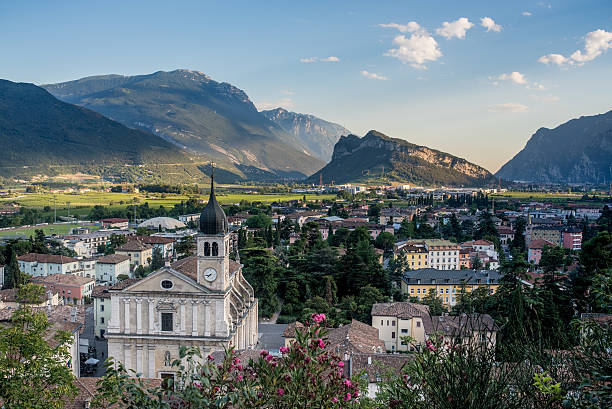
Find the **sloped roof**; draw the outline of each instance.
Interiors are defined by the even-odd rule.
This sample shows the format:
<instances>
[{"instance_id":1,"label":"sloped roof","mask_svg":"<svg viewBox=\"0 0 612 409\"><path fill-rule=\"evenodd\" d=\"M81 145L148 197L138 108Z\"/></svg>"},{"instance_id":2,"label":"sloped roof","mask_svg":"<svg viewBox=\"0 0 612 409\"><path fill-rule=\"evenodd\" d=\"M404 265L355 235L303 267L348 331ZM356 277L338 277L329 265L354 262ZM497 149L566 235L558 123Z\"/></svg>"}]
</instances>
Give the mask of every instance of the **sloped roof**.
<instances>
[{"instance_id":1,"label":"sloped roof","mask_svg":"<svg viewBox=\"0 0 612 409\"><path fill-rule=\"evenodd\" d=\"M32 253L28 253L16 258L20 261L31 262L47 263L58 264L65 264L77 262L78 260L71 257L59 255L46 254Z\"/></svg>"},{"instance_id":2,"label":"sloped roof","mask_svg":"<svg viewBox=\"0 0 612 409\"><path fill-rule=\"evenodd\" d=\"M389 303L377 303L372 305L371 316L389 316L404 319L410 319L414 317L421 317L429 315L429 306L407 302L393 302Z\"/></svg>"},{"instance_id":3,"label":"sloped roof","mask_svg":"<svg viewBox=\"0 0 612 409\"><path fill-rule=\"evenodd\" d=\"M532 240L529 245L528 248L533 249L542 249L546 246L553 247L556 245L546 240L540 239L535 239L537 240Z\"/></svg>"},{"instance_id":4,"label":"sloped roof","mask_svg":"<svg viewBox=\"0 0 612 409\"><path fill-rule=\"evenodd\" d=\"M97 259L96 260L97 263L102 264L117 264L125 261L129 261L130 259L128 256L119 254L110 254L104 256Z\"/></svg>"},{"instance_id":5,"label":"sloped roof","mask_svg":"<svg viewBox=\"0 0 612 409\"><path fill-rule=\"evenodd\" d=\"M150 249L152 249L152 246L148 244L143 243L137 240L129 240L124 244L116 248L115 251L142 251Z\"/></svg>"},{"instance_id":6,"label":"sloped roof","mask_svg":"<svg viewBox=\"0 0 612 409\"><path fill-rule=\"evenodd\" d=\"M329 344L328 348L338 354L354 352L370 353L386 351L384 341L379 339L379 333L378 329L359 321L353 319L351 323L335 329L331 329L324 338Z\"/></svg>"}]
</instances>

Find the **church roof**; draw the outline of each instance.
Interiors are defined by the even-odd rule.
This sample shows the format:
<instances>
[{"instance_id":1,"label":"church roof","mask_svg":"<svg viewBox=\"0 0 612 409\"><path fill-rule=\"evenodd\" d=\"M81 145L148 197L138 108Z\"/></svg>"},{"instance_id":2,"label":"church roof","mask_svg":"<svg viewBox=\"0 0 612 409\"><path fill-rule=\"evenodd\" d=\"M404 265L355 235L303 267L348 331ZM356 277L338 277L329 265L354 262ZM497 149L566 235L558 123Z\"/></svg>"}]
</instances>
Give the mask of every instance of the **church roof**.
<instances>
[{"instance_id":1,"label":"church roof","mask_svg":"<svg viewBox=\"0 0 612 409\"><path fill-rule=\"evenodd\" d=\"M211 176L211 183L210 196L207 205L200 215L199 226L199 230L201 233L209 235L226 234L229 230L227 218L223 210L217 201L214 191L214 172Z\"/></svg>"},{"instance_id":2,"label":"church roof","mask_svg":"<svg viewBox=\"0 0 612 409\"><path fill-rule=\"evenodd\" d=\"M171 268L197 281L197 256L190 256L176 261L171 264ZM240 269L241 264L233 260L229 259L229 268L230 274Z\"/></svg>"}]
</instances>

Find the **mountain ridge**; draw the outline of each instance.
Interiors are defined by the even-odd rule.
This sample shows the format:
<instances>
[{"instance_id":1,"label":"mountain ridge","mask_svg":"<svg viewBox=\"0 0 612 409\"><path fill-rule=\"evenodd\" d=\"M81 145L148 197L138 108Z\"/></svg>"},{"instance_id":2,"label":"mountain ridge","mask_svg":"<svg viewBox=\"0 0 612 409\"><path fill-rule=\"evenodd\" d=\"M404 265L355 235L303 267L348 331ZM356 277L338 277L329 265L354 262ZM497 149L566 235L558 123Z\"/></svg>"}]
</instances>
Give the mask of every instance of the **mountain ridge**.
<instances>
[{"instance_id":1,"label":"mountain ridge","mask_svg":"<svg viewBox=\"0 0 612 409\"><path fill-rule=\"evenodd\" d=\"M580 117L572 119L552 129L543 127L538 129L530 138L523 149L507 162L496 172L496 176L509 180L528 182L549 183L602 183L606 184L612 182L612 110L601 114Z\"/></svg>"},{"instance_id":2,"label":"mountain ridge","mask_svg":"<svg viewBox=\"0 0 612 409\"><path fill-rule=\"evenodd\" d=\"M324 183L339 183L375 181L387 181L406 182L427 185L441 184L446 185L462 185L471 186L482 185L492 181L492 175L489 171L462 158L424 146L414 144L403 139L393 138L372 129L363 137L351 134L343 137L336 143L330 163L307 179L308 183L318 183L321 177Z\"/></svg>"},{"instance_id":3,"label":"mountain ridge","mask_svg":"<svg viewBox=\"0 0 612 409\"><path fill-rule=\"evenodd\" d=\"M217 82L207 75L196 71L181 69L168 72L160 71L150 74L131 76L123 76L115 74L93 76L63 83L42 85L50 92L61 100L83 106L100 113L131 128L144 129L156 134L182 148L217 162L221 165L240 172L237 165L252 166L282 177L304 177L323 166L324 162L315 157L294 137L260 113L244 91L226 82Z\"/></svg>"}]
</instances>

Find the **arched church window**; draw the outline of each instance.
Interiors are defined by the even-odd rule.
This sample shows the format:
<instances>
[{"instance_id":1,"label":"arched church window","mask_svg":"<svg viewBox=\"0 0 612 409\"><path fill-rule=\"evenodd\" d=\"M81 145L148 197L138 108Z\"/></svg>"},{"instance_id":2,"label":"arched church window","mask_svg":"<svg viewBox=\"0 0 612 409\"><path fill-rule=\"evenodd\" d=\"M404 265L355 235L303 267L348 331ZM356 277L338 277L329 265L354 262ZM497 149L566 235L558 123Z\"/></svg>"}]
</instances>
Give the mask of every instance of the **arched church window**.
<instances>
[{"instance_id":1,"label":"arched church window","mask_svg":"<svg viewBox=\"0 0 612 409\"><path fill-rule=\"evenodd\" d=\"M210 244L209 242L205 242L204 245L204 256L210 256Z\"/></svg>"},{"instance_id":2,"label":"arched church window","mask_svg":"<svg viewBox=\"0 0 612 409\"><path fill-rule=\"evenodd\" d=\"M213 242L212 245L212 255L214 256L218 256L218 244L215 242Z\"/></svg>"}]
</instances>

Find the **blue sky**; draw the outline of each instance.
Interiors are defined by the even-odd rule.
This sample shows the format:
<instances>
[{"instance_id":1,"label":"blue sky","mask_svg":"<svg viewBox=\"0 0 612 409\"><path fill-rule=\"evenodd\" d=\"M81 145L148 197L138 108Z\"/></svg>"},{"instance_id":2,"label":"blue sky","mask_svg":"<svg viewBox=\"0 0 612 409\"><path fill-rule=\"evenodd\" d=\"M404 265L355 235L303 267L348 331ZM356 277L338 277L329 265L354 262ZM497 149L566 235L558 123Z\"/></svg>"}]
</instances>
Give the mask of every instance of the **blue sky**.
<instances>
[{"instance_id":1,"label":"blue sky","mask_svg":"<svg viewBox=\"0 0 612 409\"><path fill-rule=\"evenodd\" d=\"M97 74L140 74L183 68L201 71L220 81L227 81L245 90L259 108L279 105L298 112L310 113L343 125L360 135L371 129L461 156L494 171L521 149L531 134L541 127L553 127L575 117L606 112L612 109L612 0L489 1L423 0L333 1L108 1L100 2L66 1L0 1L0 78L38 84L65 81Z\"/></svg>"}]
</instances>

